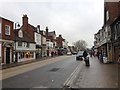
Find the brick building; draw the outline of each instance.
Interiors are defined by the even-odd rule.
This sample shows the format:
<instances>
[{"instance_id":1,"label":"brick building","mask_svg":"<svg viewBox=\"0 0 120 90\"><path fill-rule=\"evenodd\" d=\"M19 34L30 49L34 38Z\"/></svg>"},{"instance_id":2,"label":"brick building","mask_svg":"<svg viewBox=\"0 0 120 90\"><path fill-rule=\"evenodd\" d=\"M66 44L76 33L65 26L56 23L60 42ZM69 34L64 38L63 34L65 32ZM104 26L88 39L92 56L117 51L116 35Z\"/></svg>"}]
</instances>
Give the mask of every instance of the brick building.
<instances>
[{"instance_id":1,"label":"brick building","mask_svg":"<svg viewBox=\"0 0 120 90\"><path fill-rule=\"evenodd\" d=\"M107 57L109 62L116 62L115 55L117 58L117 54L119 51L117 50L118 48L115 50L114 42L113 41L114 33L117 33L114 27L116 27L112 24L116 21L116 23L118 19L117 18L119 17L120 7L120 0L112 1L111 2L108 0L104 0L104 24L102 28L102 29L99 30L98 33L96 33L94 37L95 37L96 41L95 42L95 47L97 47L97 50L100 51L104 52L106 57ZM119 28L118 26L117 28Z\"/></svg>"},{"instance_id":2,"label":"brick building","mask_svg":"<svg viewBox=\"0 0 120 90\"><path fill-rule=\"evenodd\" d=\"M47 56L51 56L51 53L55 53L53 54L57 53L56 46L56 35L55 31L49 31L48 27L46 27L46 40L47 46L46 44L47 48Z\"/></svg>"},{"instance_id":3,"label":"brick building","mask_svg":"<svg viewBox=\"0 0 120 90\"><path fill-rule=\"evenodd\" d=\"M19 28L21 29L16 29L15 31L15 35L14 39L15 43L14 49L16 54L15 56L15 60L16 62L20 62L28 60L35 59L35 53L36 49L35 46L36 48L35 44L34 33L36 30L36 28L28 23L28 19L27 15L23 15L22 20L23 22L22 23L23 25Z\"/></svg>"},{"instance_id":4,"label":"brick building","mask_svg":"<svg viewBox=\"0 0 120 90\"><path fill-rule=\"evenodd\" d=\"M0 52L0 56L2 61L0 62L3 64L8 64L13 62L13 50L14 40L13 42L14 35L13 26L13 22L7 19L0 17L0 50L1 48Z\"/></svg>"},{"instance_id":5,"label":"brick building","mask_svg":"<svg viewBox=\"0 0 120 90\"><path fill-rule=\"evenodd\" d=\"M111 34L112 32L111 37L112 47L113 53L112 51L113 59L115 62L116 62L118 58L118 55L120 55L120 1L118 2L117 3L116 8L116 12L117 14L114 20L111 24Z\"/></svg>"}]
</instances>

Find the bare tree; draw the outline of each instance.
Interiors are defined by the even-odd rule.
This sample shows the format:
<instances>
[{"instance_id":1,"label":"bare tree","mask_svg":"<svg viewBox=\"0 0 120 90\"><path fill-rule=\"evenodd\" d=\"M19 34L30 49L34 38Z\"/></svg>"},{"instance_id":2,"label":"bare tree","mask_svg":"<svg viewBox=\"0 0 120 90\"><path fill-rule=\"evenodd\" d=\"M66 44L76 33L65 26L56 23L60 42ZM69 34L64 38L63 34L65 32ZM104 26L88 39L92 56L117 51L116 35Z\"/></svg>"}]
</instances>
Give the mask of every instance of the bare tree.
<instances>
[{"instance_id":1,"label":"bare tree","mask_svg":"<svg viewBox=\"0 0 120 90\"><path fill-rule=\"evenodd\" d=\"M73 43L73 44L75 47L76 51L83 50L85 50L87 46L87 44L85 40L79 40Z\"/></svg>"}]
</instances>

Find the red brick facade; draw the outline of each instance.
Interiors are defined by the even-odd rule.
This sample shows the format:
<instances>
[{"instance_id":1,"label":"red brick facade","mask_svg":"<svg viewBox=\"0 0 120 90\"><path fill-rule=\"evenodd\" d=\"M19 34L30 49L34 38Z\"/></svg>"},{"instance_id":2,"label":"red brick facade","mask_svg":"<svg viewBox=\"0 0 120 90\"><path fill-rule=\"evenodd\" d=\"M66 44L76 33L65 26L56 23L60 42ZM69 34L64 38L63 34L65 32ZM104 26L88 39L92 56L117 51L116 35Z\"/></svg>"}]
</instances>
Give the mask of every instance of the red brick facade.
<instances>
[{"instance_id":1,"label":"red brick facade","mask_svg":"<svg viewBox=\"0 0 120 90\"><path fill-rule=\"evenodd\" d=\"M2 46L2 63L4 64L8 64L12 62L13 62L13 50L14 40L13 42L14 35L13 26L13 22L9 20L4 18L0 18L1 28L1 41L0 41L2 44L1 48ZM10 35L6 35L5 33L5 29L6 25L10 26Z\"/></svg>"},{"instance_id":2,"label":"red brick facade","mask_svg":"<svg viewBox=\"0 0 120 90\"><path fill-rule=\"evenodd\" d=\"M120 8L119 10L120 5L120 1L119 3L117 2L105 2L105 6L104 10L105 8L104 13L105 14L104 18L105 16L104 21L105 25L107 22L109 25L119 16ZM107 19L106 15L107 17L106 12L108 11L109 16L109 20L105 20Z\"/></svg>"},{"instance_id":3,"label":"red brick facade","mask_svg":"<svg viewBox=\"0 0 120 90\"><path fill-rule=\"evenodd\" d=\"M56 38L57 46L58 47L60 48L63 47L63 42L64 40L60 34L59 37Z\"/></svg>"},{"instance_id":4,"label":"red brick facade","mask_svg":"<svg viewBox=\"0 0 120 90\"><path fill-rule=\"evenodd\" d=\"M28 19L27 15L23 15L22 19L23 23L23 24L22 28L24 33L24 31L28 33L27 34L33 42L34 40L34 33L35 27L31 25L28 23Z\"/></svg>"}]
</instances>

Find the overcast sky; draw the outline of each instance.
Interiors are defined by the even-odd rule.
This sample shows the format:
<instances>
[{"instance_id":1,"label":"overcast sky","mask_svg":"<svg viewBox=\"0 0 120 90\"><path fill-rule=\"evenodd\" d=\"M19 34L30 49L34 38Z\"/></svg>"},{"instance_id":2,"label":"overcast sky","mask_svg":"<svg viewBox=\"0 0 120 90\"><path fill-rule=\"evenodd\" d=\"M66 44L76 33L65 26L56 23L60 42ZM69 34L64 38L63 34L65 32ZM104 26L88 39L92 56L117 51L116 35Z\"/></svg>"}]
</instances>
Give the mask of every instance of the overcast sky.
<instances>
[{"instance_id":1,"label":"overcast sky","mask_svg":"<svg viewBox=\"0 0 120 90\"><path fill-rule=\"evenodd\" d=\"M72 43L78 40L84 40L88 43L88 47L91 47L93 44L94 38L94 34L102 27L103 23L103 19L104 13L103 9L104 5L104 1L102 0L33 0L22 0L15 2L17 1L9 1L5 0L1 2L0 3L0 16L10 20L14 22L17 22L22 23L22 18L23 14L27 14L29 21L30 24L36 26L39 24L41 27L41 29L45 29L46 26L48 26L50 32L55 30L57 35L62 34L63 38L65 38L69 43L69 45L72 45Z\"/></svg>"}]
</instances>

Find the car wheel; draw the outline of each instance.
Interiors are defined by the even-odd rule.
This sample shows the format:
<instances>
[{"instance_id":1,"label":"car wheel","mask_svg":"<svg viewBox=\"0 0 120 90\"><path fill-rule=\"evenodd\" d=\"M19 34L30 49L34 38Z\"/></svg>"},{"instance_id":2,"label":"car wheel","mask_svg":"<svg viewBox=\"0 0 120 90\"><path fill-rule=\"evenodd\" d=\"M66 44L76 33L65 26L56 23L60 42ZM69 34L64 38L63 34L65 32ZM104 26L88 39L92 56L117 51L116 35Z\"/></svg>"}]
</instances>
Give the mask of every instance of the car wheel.
<instances>
[{"instance_id":1,"label":"car wheel","mask_svg":"<svg viewBox=\"0 0 120 90\"><path fill-rule=\"evenodd\" d=\"M76 57L76 60L79 60L79 57Z\"/></svg>"}]
</instances>

